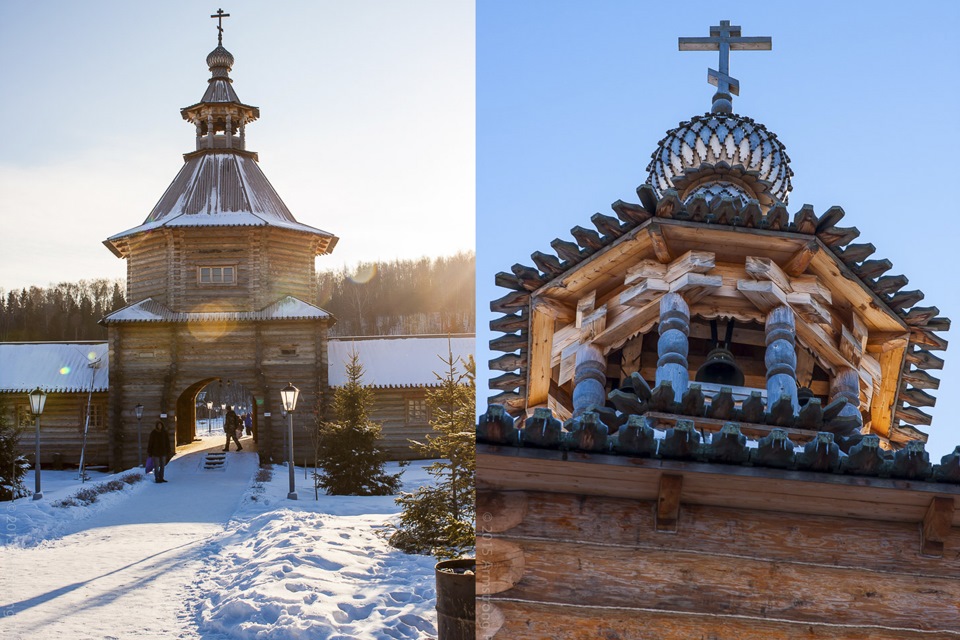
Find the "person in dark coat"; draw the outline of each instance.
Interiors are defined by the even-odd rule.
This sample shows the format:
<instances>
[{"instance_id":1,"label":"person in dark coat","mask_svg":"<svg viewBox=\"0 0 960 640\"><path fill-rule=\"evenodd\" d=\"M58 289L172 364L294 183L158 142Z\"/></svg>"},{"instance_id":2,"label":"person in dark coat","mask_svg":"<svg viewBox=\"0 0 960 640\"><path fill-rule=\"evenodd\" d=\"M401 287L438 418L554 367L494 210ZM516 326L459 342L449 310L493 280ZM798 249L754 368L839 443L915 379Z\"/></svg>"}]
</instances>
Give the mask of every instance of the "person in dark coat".
<instances>
[{"instance_id":1,"label":"person in dark coat","mask_svg":"<svg viewBox=\"0 0 960 640\"><path fill-rule=\"evenodd\" d=\"M165 465L170 455L170 446L169 435L163 422L159 420L155 423L155 427L150 433L147 450L148 456L152 457L154 461L154 474L156 483L163 483L167 482L164 477Z\"/></svg>"},{"instance_id":2,"label":"person in dark coat","mask_svg":"<svg viewBox=\"0 0 960 640\"><path fill-rule=\"evenodd\" d=\"M232 406L228 406L228 409L224 419L224 428L226 436L225 445L223 451L228 453L231 439L236 443L237 451L241 451L242 447L237 436L237 431L240 425L239 419Z\"/></svg>"}]
</instances>

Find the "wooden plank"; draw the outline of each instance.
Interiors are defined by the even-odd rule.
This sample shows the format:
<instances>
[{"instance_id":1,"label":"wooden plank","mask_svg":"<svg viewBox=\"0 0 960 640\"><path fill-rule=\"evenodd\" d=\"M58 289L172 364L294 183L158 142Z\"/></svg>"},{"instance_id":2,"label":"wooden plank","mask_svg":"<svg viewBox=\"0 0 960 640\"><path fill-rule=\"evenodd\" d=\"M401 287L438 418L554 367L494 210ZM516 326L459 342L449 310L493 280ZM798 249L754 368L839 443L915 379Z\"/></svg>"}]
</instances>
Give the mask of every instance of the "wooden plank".
<instances>
[{"instance_id":1,"label":"wooden plank","mask_svg":"<svg viewBox=\"0 0 960 640\"><path fill-rule=\"evenodd\" d=\"M799 317L805 321L810 323L830 325L832 322L832 316L830 310L820 302L820 300L812 294L804 292L792 292L787 294L786 298L787 302Z\"/></svg>"},{"instance_id":2,"label":"wooden plank","mask_svg":"<svg viewBox=\"0 0 960 640\"><path fill-rule=\"evenodd\" d=\"M574 543L603 541L606 545L622 548L632 554L649 550L718 553L717 536L736 543L730 554L768 562L815 562L865 572L882 572L955 578L960 575L960 535L944 537L944 557L937 559L917 557L917 522L892 522L790 513L790 503L783 503L783 511L765 511L707 506L683 503L683 524L673 536L661 536L653 533L656 519L654 503L612 497L529 491L492 492L505 504L511 499L519 506L502 513L491 509L491 522L509 522L509 537L521 539L535 537L569 541ZM864 540L879 541L870 553L857 553Z\"/></svg>"},{"instance_id":3,"label":"wooden plank","mask_svg":"<svg viewBox=\"0 0 960 640\"><path fill-rule=\"evenodd\" d=\"M737 290L741 293L757 307L761 312L765 314L776 307L787 304L787 293L782 289L773 281L766 281L748 280L744 279L737 282Z\"/></svg>"},{"instance_id":4,"label":"wooden plank","mask_svg":"<svg viewBox=\"0 0 960 640\"><path fill-rule=\"evenodd\" d=\"M641 607L650 609L698 613L734 614L752 617L817 623L828 619L832 624L871 626L883 621L900 628L921 630L940 629L960 630L960 579L896 574L864 575L862 571L816 563L815 557L809 562L786 562L772 563L735 555L736 540L718 540L715 553L647 550L629 555L629 562L622 550L597 543L507 538L523 549L523 579L503 595L515 600L572 603L582 606L625 608Z\"/></svg>"},{"instance_id":5,"label":"wooden plank","mask_svg":"<svg viewBox=\"0 0 960 640\"><path fill-rule=\"evenodd\" d=\"M710 640L820 640L931 640L932 633L941 633L943 640L960 637L960 633L953 630L913 630L879 625L843 625L822 621L795 621L728 613L662 611L645 607L639 602L630 607L606 608L583 606L576 603L558 604L538 600L512 601L507 598L494 597L479 604L477 617L478 637L508 640L523 638L549 638L553 640L581 640L599 638L641 640L689 640L694 638ZM896 623L895 612L891 612L892 624Z\"/></svg>"},{"instance_id":6,"label":"wooden plank","mask_svg":"<svg viewBox=\"0 0 960 640\"><path fill-rule=\"evenodd\" d=\"M536 405L546 402L549 388L552 365L551 351L553 346L555 331L555 318L547 307L533 304L530 326L530 346L529 365L527 369L527 405Z\"/></svg>"},{"instance_id":7,"label":"wooden plank","mask_svg":"<svg viewBox=\"0 0 960 640\"><path fill-rule=\"evenodd\" d=\"M768 280L774 282L783 292L789 292L793 290L791 284L790 277L771 259L767 257L748 256L745 261L745 271L751 277L757 280Z\"/></svg>"},{"instance_id":8,"label":"wooden plank","mask_svg":"<svg viewBox=\"0 0 960 640\"><path fill-rule=\"evenodd\" d=\"M670 290L670 286L665 280L650 278L643 280L627 289L620 294L619 304L636 307L642 307Z\"/></svg>"},{"instance_id":9,"label":"wooden plank","mask_svg":"<svg viewBox=\"0 0 960 640\"><path fill-rule=\"evenodd\" d=\"M657 259L662 263L666 264L672 261L672 256L660 224L652 220L647 229L653 251Z\"/></svg>"},{"instance_id":10,"label":"wooden plank","mask_svg":"<svg viewBox=\"0 0 960 640\"><path fill-rule=\"evenodd\" d=\"M821 278L822 282L831 290L835 305L847 305L861 313L871 332L875 331L886 332L903 332L907 330L906 324L890 310L884 301L861 281L859 277L829 251L821 251L816 254L811 262L809 271Z\"/></svg>"},{"instance_id":11,"label":"wooden plank","mask_svg":"<svg viewBox=\"0 0 960 640\"><path fill-rule=\"evenodd\" d=\"M678 524L683 477L682 475L668 474L661 474L660 480L656 511L656 522L655 527L657 532L676 532Z\"/></svg>"},{"instance_id":12,"label":"wooden plank","mask_svg":"<svg viewBox=\"0 0 960 640\"><path fill-rule=\"evenodd\" d=\"M960 486L935 483L728 465L721 465L594 454L477 445L477 487L500 490L530 490L598 495L655 501L660 474L664 472L684 474L684 503L780 512L788 504L791 512L899 522L920 522L932 495L960 495ZM960 516L955 515L954 526L960 526Z\"/></svg>"},{"instance_id":13,"label":"wooden plank","mask_svg":"<svg viewBox=\"0 0 960 640\"><path fill-rule=\"evenodd\" d=\"M871 431L887 438L893 421L894 407L897 403L897 396L900 383L900 374L903 367L903 361L906 348L902 347L883 352L878 357L881 369L880 382L880 389L874 396L871 407Z\"/></svg>"},{"instance_id":14,"label":"wooden plank","mask_svg":"<svg viewBox=\"0 0 960 640\"><path fill-rule=\"evenodd\" d=\"M943 557L944 544L950 534L955 505L953 497L933 497L921 523L921 555L939 557Z\"/></svg>"},{"instance_id":15,"label":"wooden plank","mask_svg":"<svg viewBox=\"0 0 960 640\"><path fill-rule=\"evenodd\" d=\"M796 251L784 264L783 271L790 276L799 276L805 272L814 256L819 251L820 245L816 240L812 240Z\"/></svg>"}]
</instances>

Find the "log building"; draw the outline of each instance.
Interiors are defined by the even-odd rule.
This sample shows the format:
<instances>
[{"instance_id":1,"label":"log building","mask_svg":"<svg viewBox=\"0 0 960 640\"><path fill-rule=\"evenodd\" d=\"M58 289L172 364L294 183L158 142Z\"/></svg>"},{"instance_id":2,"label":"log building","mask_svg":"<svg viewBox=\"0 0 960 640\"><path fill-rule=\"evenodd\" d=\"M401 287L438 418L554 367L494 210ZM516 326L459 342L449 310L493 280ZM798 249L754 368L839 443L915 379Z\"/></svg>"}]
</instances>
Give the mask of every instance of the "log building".
<instances>
[{"instance_id":1,"label":"log building","mask_svg":"<svg viewBox=\"0 0 960 640\"><path fill-rule=\"evenodd\" d=\"M70 343L0 343L0 407L8 424L21 428L20 451L32 461L35 450L35 419L30 410L28 394L39 386L48 394L41 420L41 465L79 464L82 449L87 463L106 465L109 449L107 422L109 366L106 343L74 342Z\"/></svg>"},{"instance_id":2,"label":"log building","mask_svg":"<svg viewBox=\"0 0 960 640\"><path fill-rule=\"evenodd\" d=\"M741 38L740 28L723 21L707 38L680 38L680 49L720 50L720 71L709 71L717 90L711 111L670 129L654 151L636 203L614 202L612 216L599 213L542 252L495 277L510 292L490 304L501 315L490 327L504 335L492 340L495 395L478 425L478 628L484 638L960 638L960 516L960 448L933 465L924 449L937 377L949 322L934 306L918 306L923 292L905 289L906 276L885 274L893 267L852 227L839 226L845 212L837 206L818 214L809 205L787 213L792 174L783 144L760 123L732 111L737 82L726 73L730 49L770 49L770 38Z\"/></svg>"},{"instance_id":3,"label":"log building","mask_svg":"<svg viewBox=\"0 0 960 640\"><path fill-rule=\"evenodd\" d=\"M235 59L220 43L206 59L212 76L200 101L181 110L181 116L195 129L195 148L184 155L184 166L142 224L107 238L104 243L117 257L127 260L127 300L133 304L104 318L108 331L110 359L110 399L107 415L111 445L110 465L121 469L136 463L136 449L130 445L136 424L134 405L143 403L145 415L166 417L179 445L192 441L196 427L196 396L205 385L218 378L231 379L253 394L258 448L265 460L278 456L285 421L280 417L279 390L291 381L302 390L295 421L313 421L326 389L326 336L333 317L311 303L316 299L315 257L331 253L338 240L334 234L297 222L259 167L257 153L247 148L246 128L260 117L259 109L241 102L229 75ZM310 450L305 429L295 428L297 452Z\"/></svg>"},{"instance_id":4,"label":"log building","mask_svg":"<svg viewBox=\"0 0 960 640\"><path fill-rule=\"evenodd\" d=\"M425 442L425 435L434 433L429 423L431 417L426 401L427 391L440 385L436 374L446 371L444 361L451 355L458 363L458 370L464 371L464 362L473 355L475 337L471 335L431 336L348 337L332 338L329 342L329 384L333 389L347 383L345 366L353 353L357 354L365 371L363 383L373 390L373 405L369 418L382 426L381 444L390 459L399 460L416 459L423 456L410 447L410 440Z\"/></svg>"}]
</instances>

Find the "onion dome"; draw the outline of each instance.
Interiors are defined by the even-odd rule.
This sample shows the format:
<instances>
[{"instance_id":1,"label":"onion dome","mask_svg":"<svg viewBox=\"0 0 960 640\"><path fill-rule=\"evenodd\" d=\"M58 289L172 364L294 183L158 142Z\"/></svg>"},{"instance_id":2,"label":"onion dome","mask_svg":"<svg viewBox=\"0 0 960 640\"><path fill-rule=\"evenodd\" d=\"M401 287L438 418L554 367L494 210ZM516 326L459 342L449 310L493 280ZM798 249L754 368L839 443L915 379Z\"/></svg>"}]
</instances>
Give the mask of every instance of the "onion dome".
<instances>
[{"instance_id":1,"label":"onion dome","mask_svg":"<svg viewBox=\"0 0 960 640\"><path fill-rule=\"evenodd\" d=\"M217 75L217 70L221 69L225 70L224 75L230 71L234 62L234 56L226 49L222 45L218 45L215 49L208 54L206 61L210 71Z\"/></svg>"},{"instance_id":2,"label":"onion dome","mask_svg":"<svg viewBox=\"0 0 960 640\"><path fill-rule=\"evenodd\" d=\"M750 118L734 114L708 113L682 123L668 133L659 143L647 168L649 175L648 180L660 198L667 189L675 189L686 204L696 195L703 195L710 201L715 197L731 196L744 202L755 198L765 210L777 201L786 204L792 187L790 179L793 174L784 146L772 132Z\"/></svg>"}]
</instances>

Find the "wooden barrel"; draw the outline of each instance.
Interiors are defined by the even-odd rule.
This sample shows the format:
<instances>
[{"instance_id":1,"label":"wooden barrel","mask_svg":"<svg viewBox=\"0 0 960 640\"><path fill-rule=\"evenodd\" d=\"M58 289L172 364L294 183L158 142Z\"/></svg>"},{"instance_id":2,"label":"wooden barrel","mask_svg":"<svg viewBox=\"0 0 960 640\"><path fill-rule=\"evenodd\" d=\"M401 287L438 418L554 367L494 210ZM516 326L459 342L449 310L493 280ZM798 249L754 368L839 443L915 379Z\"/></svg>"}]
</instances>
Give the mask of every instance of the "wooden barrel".
<instances>
[{"instance_id":1,"label":"wooden barrel","mask_svg":"<svg viewBox=\"0 0 960 640\"><path fill-rule=\"evenodd\" d=\"M475 580L476 560L472 558L441 561L435 567L436 582L438 623L438 640L473 640L475 636L476 584Z\"/></svg>"}]
</instances>

